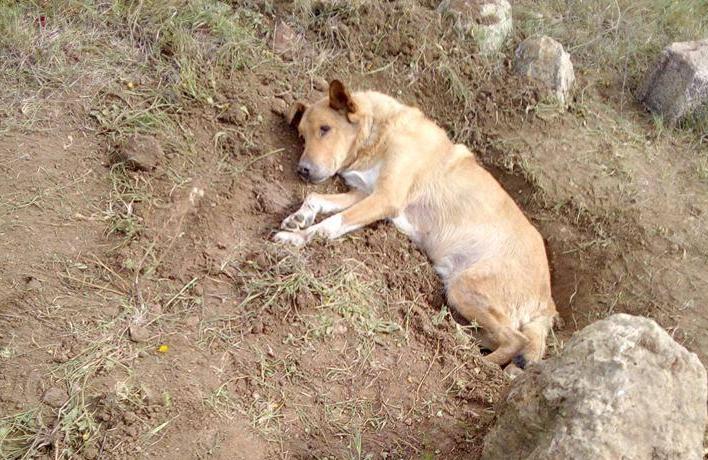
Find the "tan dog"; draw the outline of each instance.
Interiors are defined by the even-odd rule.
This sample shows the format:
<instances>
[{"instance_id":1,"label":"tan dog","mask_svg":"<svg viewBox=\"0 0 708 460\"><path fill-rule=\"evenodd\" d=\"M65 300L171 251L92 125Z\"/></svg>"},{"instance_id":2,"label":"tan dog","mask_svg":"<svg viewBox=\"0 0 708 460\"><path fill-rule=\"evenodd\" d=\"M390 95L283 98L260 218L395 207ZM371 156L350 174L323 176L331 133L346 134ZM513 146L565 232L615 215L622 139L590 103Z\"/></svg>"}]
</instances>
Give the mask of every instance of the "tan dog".
<instances>
[{"instance_id":1,"label":"tan dog","mask_svg":"<svg viewBox=\"0 0 708 460\"><path fill-rule=\"evenodd\" d=\"M350 94L340 81L330 83L329 96L308 107L298 101L288 116L305 140L305 148L297 169L303 179L317 183L339 174L353 190L347 193L327 195L313 193L308 195L299 210L284 220L274 240L299 245L305 245L315 234L333 239L382 219L389 219L427 254L444 282L449 303L467 319L483 327L489 348L495 350L486 358L502 366L512 362L523 369L527 361L539 361L544 355L546 338L557 312L551 294L548 263L542 238L495 179L477 163L471 152L463 145L453 144L442 129L416 109L404 105L384 94L370 91ZM319 213L337 213L315 224Z\"/></svg>"}]
</instances>

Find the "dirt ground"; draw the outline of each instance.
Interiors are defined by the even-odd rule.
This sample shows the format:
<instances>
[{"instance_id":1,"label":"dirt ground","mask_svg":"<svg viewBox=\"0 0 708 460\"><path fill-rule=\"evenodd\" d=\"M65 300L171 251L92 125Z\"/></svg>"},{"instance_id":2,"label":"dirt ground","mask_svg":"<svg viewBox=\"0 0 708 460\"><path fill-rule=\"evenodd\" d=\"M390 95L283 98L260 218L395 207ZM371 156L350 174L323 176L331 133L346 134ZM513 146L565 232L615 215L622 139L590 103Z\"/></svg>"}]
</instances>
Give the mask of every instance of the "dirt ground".
<instances>
[{"instance_id":1,"label":"dirt ground","mask_svg":"<svg viewBox=\"0 0 708 460\"><path fill-rule=\"evenodd\" d=\"M499 369L485 361L468 330L446 307L441 285L424 256L388 223L377 224L337 241L294 250L271 243L270 235L308 192L343 189L339 182L315 186L301 183L293 171L303 145L278 112L295 99L318 99L322 79L339 78L356 88L382 90L424 110L458 141L466 143L519 203L545 237L552 266L553 293L564 323L551 340L548 354L558 353L575 330L614 312L651 316L708 364L708 134L702 124L668 128L637 105L630 94L642 65L621 67L627 52L599 70L586 36L565 44L574 57L578 90L567 110L546 99L542 89L511 74L514 44L559 18L528 13L554 3L514 2L517 31L502 56L483 60L471 39L459 35L435 10L436 2L200 1L190 2L20 2L1 7L4 94L0 95L0 458L316 458L321 459L478 458L496 404L510 381ZM627 25L618 18L598 41L609 43ZM137 146L141 158L135 163L120 161ZM629 6L621 20L639 13Z\"/></svg>"}]
</instances>

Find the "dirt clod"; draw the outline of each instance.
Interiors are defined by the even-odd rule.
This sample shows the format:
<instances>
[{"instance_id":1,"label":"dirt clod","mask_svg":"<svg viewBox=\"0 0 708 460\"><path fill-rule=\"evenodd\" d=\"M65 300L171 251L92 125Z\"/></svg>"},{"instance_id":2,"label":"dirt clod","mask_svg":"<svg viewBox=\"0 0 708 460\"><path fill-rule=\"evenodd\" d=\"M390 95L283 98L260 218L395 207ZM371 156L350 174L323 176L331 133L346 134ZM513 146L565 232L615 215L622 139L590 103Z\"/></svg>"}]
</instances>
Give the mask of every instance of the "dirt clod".
<instances>
[{"instance_id":1,"label":"dirt clod","mask_svg":"<svg viewBox=\"0 0 708 460\"><path fill-rule=\"evenodd\" d=\"M288 108L286 103L283 99L277 98L275 98L271 103L271 111L276 114L283 116L286 114Z\"/></svg>"},{"instance_id":2,"label":"dirt clod","mask_svg":"<svg viewBox=\"0 0 708 460\"><path fill-rule=\"evenodd\" d=\"M324 78L320 77L315 77L317 78L314 78L312 83L314 89L320 92L324 92L328 91L329 85L328 81Z\"/></svg>"},{"instance_id":3,"label":"dirt clod","mask_svg":"<svg viewBox=\"0 0 708 460\"><path fill-rule=\"evenodd\" d=\"M25 279L25 286L27 290L37 290L41 289L41 283L37 278L30 276Z\"/></svg>"},{"instance_id":4,"label":"dirt clod","mask_svg":"<svg viewBox=\"0 0 708 460\"><path fill-rule=\"evenodd\" d=\"M241 108L236 106L231 106L221 113L217 115L217 120L222 122L231 124L236 125L242 125L247 119L247 112Z\"/></svg>"},{"instance_id":5,"label":"dirt clod","mask_svg":"<svg viewBox=\"0 0 708 460\"><path fill-rule=\"evenodd\" d=\"M159 406L164 404L164 399L159 391L152 387L148 386L143 386L142 390L143 390L144 399L147 404L151 406Z\"/></svg>"},{"instance_id":6,"label":"dirt clod","mask_svg":"<svg viewBox=\"0 0 708 460\"><path fill-rule=\"evenodd\" d=\"M129 336L132 341L137 343L141 343L146 342L150 339L151 335L148 329L144 327L137 325L131 325L129 328Z\"/></svg>"},{"instance_id":7,"label":"dirt clod","mask_svg":"<svg viewBox=\"0 0 708 460\"><path fill-rule=\"evenodd\" d=\"M118 146L113 155L113 162L123 162L129 169L144 171L151 171L157 167L164 157L164 152L160 144L157 139L151 136L137 134L131 137Z\"/></svg>"},{"instance_id":8,"label":"dirt clod","mask_svg":"<svg viewBox=\"0 0 708 460\"><path fill-rule=\"evenodd\" d=\"M45 391L42 397L42 402L53 408L59 408L63 406L68 400L68 396L67 392L63 389L56 387L51 387Z\"/></svg>"},{"instance_id":9,"label":"dirt clod","mask_svg":"<svg viewBox=\"0 0 708 460\"><path fill-rule=\"evenodd\" d=\"M88 460L92 460L98 458L99 454L99 450L94 446L89 446L83 450L83 458L87 459Z\"/></svg>"},{"instance_id":10,"label":"dirt clod","mask_svg":"<svg viewBox=\"0 0 708 460\"><path fill-rule=\"evenodd\" d=\"M276 24L273 36L273 48L275 52L283 56L283 58L290 60L293 58L293 51L297 43L298 37L293 28L284 22L281 21Z\"/></svg>"}]
</instances>

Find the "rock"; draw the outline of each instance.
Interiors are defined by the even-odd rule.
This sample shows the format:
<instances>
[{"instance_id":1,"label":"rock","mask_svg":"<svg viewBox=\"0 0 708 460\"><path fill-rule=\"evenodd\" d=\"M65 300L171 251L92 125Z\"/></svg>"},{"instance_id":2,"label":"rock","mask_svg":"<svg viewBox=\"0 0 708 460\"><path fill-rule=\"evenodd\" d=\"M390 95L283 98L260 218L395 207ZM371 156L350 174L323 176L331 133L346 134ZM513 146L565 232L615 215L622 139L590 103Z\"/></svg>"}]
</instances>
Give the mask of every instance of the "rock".
<instances>
[{"instance_id":1,"label":"rock","mask_svg":"<svg viewBox=\"0 0 708 460\"><path fill-rule=\"evenodd\" d=\"M496 424L486 437L482 458L488 460L516 458L537 459L701 459L703 454L703 436L706 423L706 371L695 354L689 352L675 341L651 319L619 314L589 326L574 335L560 355L530 366L524 374L513 381L497 413Z\"/></svg>"},{"instance_id":2,"label":"rock","mask_svg":"<svg viewBox=\"0 0 708 460\"><path fill-rule=\"evenodd\" d=\"M41 282L36 278L31 276L27 276L25 279L25 286L27 290L40 290L42 286Z\"/></svg>"},{"instance_id":3,"label":"rock","mask_svg":"<svg viewBox=\"0 0 708 460\"><path fill-rule=\"evenodd\" d=\"M482 55L490 55L500 51L513 28L511 4L506 0L442 0L437 9L438 13L453 18L456 28L460 33L472 36L476 43Z\"/></svg>"},{"instance_id":4,"label":"rock","mask_svg":"<svg viewBox=\"0 0 708 460\"><path fill-rule=\"evenodd\" d=\"M146 386L142 387L144 397L144 401L150 406L159 406L164 404L164 399L161 393L153 388Z\"/></svg>"},{"instance_id":5,"label":"rock","mask_svg":"<svg viewBox=\"0 0 708 460\"><path fill-rule=\"evenodd\" d=\"M147 342L150 337L150 332L144 327L136 325L131 325L129 328L129 332L130 340L137 343Z\"/></svg>"},{"instance_id":6,"label":"rock","mask_svg":"<svg viewBox=\"0 0 708 460\"><path fill-rule=\"evenodd\" d=\"M279 21L275 26L273 37L273 50L287 60L292 60L299 41L299 37L291 27L283 21Z\"/></svg>"},{"instance_id":7,"label":"rock","mask_svg":"<svg viewBox=\"0 0 708 460\"><path fill-rule=\"evenodd\" d=\"M272 100L271 107L271 111L276 114L283 116L287 113L288 108L286 102L282 99L276 98Z\"/></svg>"},{"instance_id":8,"label":"rock","mask_svg":"<svg viewBox=\"0 0 708 460\"><path fill-rule=\"evenodd\" d=\"M56 363L64 363L69 362L70 358L66 352L62 351L58 352L54 355L53 360Z\"/></svg>"},{"instance_id":9,"label":"rock","mask_svg":"<svg viewBox=\"0 0 708 460\"><path fill-rule=\"evenodd\" d=\"M63 406L68 400L68 394L64 389L53 387L46 390L42 397L42 402L53 408L59 408Z\"/></svg>"},{"instance_id":10,"label":"rock","mask_svg":"<svg viewBox=\"0 0 708 460\"><path fill-rule=\"evenodd\" d=\"M131 137L120 145L115 152L114 157L114 162L124 162L128 168L135 170L150 171L156 167L164 156L164 153L158 141L153 136L142 135L138 134Z\"/></svg>"},{"instance_id":11,"label":"rock","mask_svg":"<svg viewBox=\"0 0 708 460\"><path fill-rule=\"evenodd\" d=\"M222 122L231 124L236 125L241 125L245 123L248 117L248 111L241 107L229 106L226 110L221 113L217 115L217 120Z\"/></svg>"},{"instance_id":12,"label":"rock","mask_svg":"<svg viewBox=\"0 0 708 460\"><path fill-rule=\"evenodd\" d=\"M315 90L321 92L327 92L329 88L329 84L327 80L321 77L315 77L312 82L312 85Z\"/></svg>"},{"instance_id":13,"label":"rock","mask_svg":"<svg viewBox=\"0 0 708 460\"><path fill-rule=\"evenodd\" d=\"M99 457L99 450L94 446L89 446L85 448L84 448L82 452L83 454L83 458L90 460L95 459Z\"/></svg>"},{"instance_id":14,"label":"rock","mask_svg":"<svg viewBox=\"0 0 708 460\"><path fill-rule=\"evenodd\" d=\"M674 124L681 119L692 114L702 112L708 114L708 39L698 41L674 43L664 49L661 55L648 73L637 94L639 100L653 112L661 114L669 124Z\"/></svg>"},{"instance_id":15,"label":"rock","mask_svg":"<svg viewBox=\"0 0 708 460\"><path fill-rule=\"evenodd\" d=\"M549 37L548 36L529 38L519 44L515 52L514 67L515 73L540 82L553 91L554 95L561 103L565 103L572 88L575 80L573 67L570 57L561 44Z\"/></svg>"}]
</instances>

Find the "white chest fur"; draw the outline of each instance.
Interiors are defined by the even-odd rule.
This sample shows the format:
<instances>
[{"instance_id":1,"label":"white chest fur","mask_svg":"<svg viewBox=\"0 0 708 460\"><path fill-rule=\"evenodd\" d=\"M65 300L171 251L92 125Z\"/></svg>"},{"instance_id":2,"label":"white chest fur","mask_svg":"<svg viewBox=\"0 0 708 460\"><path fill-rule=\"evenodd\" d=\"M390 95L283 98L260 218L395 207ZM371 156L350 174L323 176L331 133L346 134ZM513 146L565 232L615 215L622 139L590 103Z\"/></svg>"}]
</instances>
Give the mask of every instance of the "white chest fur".
<instances>
[{"instance_id":1,"label":"white chest fur","mask_svg":"<svg viewBox=\"0 0 708 460\"><path fill-rule=\"evenodd\" d=\"M380 171L380 165L377 165L369 169L361 171L352 170L344 172L340 174L348 186L358 189L367 193L371 193L378 178Z\"/></svg>"}]
</instances>

